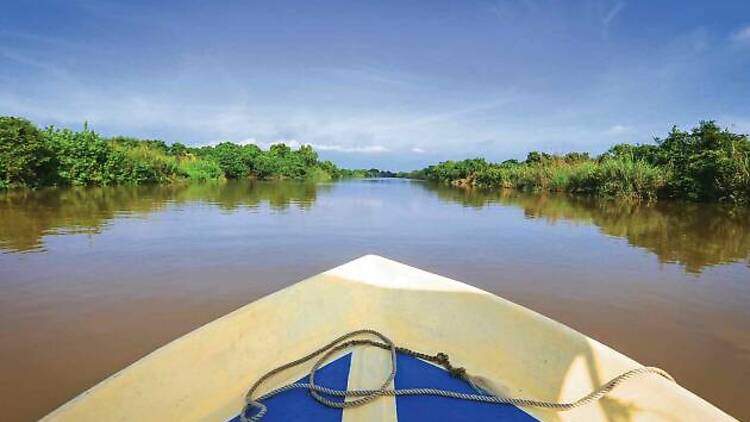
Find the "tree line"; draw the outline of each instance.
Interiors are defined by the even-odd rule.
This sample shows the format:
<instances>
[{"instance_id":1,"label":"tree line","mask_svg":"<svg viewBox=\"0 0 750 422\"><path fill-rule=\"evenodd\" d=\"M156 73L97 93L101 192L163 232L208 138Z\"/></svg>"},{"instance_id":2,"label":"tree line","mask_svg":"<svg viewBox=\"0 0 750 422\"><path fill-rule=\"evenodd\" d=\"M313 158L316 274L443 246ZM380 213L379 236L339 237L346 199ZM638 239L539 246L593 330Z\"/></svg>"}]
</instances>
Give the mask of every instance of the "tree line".
<instances>
[{"instance_id":1,"label":"tree line","mask_svg":"<svg viewBox=\"0 0 750 422\"><path fill-rule=\"evenodd\" d=\"M442 162L411 173L410 177L457 185L489 189L505 188L532 191L563 191L650 200L658 198L675 198L699 201L724 201L738 203L750 203L750 141L747 135L738 134L721 128L713 121L702 121L693 129L684 132L675 126L665 138L656 138L653 144L618 144L594 158L587 153L572 152L564 155L530 152L524 161L508 160L496 164L481 158Z\"/></svg>"},{"instance_id":2,"label":"tree line","mask_svg":"<svg viewBox=\"0 0 750 422\"><path fill-rule=\"evenodd\" d=\"M168 144L159 140L146 140L127 137L103 137L86 126L80 131L50 127L43 129L38 128L29 121L20 117L0 116L0 190L15 187L74 186L169 183L184 180L204 181L211 180L248 178L261 179L286 179L319 181L350 177L370 177L381 174L380 170L355 170L341 169L330 161L322 161L311 146L302 146L295 150L284 144L275 144L264 150L253 144L242 145L230 142L223 142L212 146L190 147L180 143Z\"/></svg>"},{"instance_id":3,"label":"tree line","mask_svg":"<svg viewBox=\"0 0 750 422\"><path fill-rule=\"evenodd\" d=\"M281 179L321 181L346 178L383 177L407 177L482 189L513 189L529 191L559 191L631 198L637 200L653 200L659 198L677 198L698 201L721 201L750 204L750 141L747 136L722 129L713 121L703 121L690 130L684 131L674 126L667 136L646 144L617 144L601 155L593 157L586 153L573 152L562 155L533 151L523 161L511 160L495 163L479 158L442 162L417 171L396 173L374 169L341 169L330 161L320 160L316 151L308 145L293 149L284 144L275 144L264 150L253 144L241 145L227 141L211 146L192 147L179 143L168 144L159 140L147 140L125 137L103 137L86 126L80 131L50 127L40 130L25 118L0 116L0 190L15 187L76 186L168 183L185 180L196 181L249 178L262 180Z\"/></svg>"}]
</instances>

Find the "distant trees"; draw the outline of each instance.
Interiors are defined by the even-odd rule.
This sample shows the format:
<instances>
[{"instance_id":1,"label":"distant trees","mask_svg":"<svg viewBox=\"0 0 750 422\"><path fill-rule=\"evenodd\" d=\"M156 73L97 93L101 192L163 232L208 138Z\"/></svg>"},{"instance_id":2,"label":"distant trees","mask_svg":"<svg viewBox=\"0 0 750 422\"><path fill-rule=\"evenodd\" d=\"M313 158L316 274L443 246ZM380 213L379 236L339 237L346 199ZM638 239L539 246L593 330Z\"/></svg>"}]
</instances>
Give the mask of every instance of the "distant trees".
<instances>
[{"instance_id":1,"label":"distant trees","mask_svg":"<svg viewBox=\"0 0 750 422\"><path fill-rule=\"evenodd\" d=\"M405 177L409 177L409 173L397 173L385 170L381 170L376 168L371 168L369 169L340 169L339 171L340 177L353 178L386 178Z\"/></svg>"},{"instance_id":2,"label":"distant trees","mask_svg":"<svg viewBox=\"0 0 750 422\"><path fill-rule=\"evenodd\" d=\"M701 121L698 126L688 131L682 131L674 127L665 139L656 139L654 144L617 144L595 159L587 153L572 152L561 156L535 151L529 153L525 161L507 160L500 164L490 163L481 158L442 162L411 174L411 176L448 183L486 188L511 188L525 190L560 191L590 193L613 196L624 196L636 199L675 198L704 201L726 201L738 203L750 203L750 141L746 135L736 134L721 128L712 121Z\"/></svg>"}]
</instances>

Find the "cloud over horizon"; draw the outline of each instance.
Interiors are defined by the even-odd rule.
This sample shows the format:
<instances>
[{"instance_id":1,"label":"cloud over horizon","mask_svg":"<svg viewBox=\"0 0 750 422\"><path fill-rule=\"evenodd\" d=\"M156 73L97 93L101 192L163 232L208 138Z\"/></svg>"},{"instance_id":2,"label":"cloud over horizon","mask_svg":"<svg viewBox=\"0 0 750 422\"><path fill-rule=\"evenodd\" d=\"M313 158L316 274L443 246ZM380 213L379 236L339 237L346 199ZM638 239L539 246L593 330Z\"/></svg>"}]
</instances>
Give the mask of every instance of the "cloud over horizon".
<instances>
[{"instance_id":1,"label":"cloud over horizon","mask_svg":"<svg viewBox=\"0 0 750 422\"><path fill-rule=\"evenodd\" d=\"M748 105L742 92L750 92L746 70L750 61L750 23L740 17L750 15L750 6L742 2L723 4L708 23L699 2L679 2L682 12L675 17L670 4L651 5L609 0L556 3L544 1L442 4L387 2L380 4L234 4L221 6L189 3L180 8L162 8L147 2L119 4L93 0L34 7L38 20L26 20L30 5L10 4L0 22L0 114L21 115L41 125L80 127L84 121L108 136L120 134L200 145L228 140L250 140L264 146L282 139L295 145L308 144L341 163L400 169L423 165L431 161L481 155L498 160L523 157L528 150L601 152L616 141L648 141L654 136L663 136L673 124L688 128L702 119L717 119L722 125L749 132ZM64 15L71 25L54 25Z\"/></svg>"}]
</instances>

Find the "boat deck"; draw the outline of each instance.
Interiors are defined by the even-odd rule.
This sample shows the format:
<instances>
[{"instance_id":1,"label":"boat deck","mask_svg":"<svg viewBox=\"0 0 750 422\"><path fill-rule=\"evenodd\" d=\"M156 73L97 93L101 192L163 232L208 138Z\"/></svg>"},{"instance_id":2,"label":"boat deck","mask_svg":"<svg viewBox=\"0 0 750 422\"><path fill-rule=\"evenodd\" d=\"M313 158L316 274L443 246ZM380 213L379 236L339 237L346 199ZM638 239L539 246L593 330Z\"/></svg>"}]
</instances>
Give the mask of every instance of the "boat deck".
<instances>
[{"instance_id":1,"label":"boat deck","mask_svg":"<svg viewBox=\"0 0 750 422\"><path fill-rule=\"evenodd\" d=\"M401 422L434 421L471 421L488 420L518 422L537 421L533 417L513 405L500 405L431 396L400 396L395 399L396 420ZM282 421L307 421L338 422L343 419L344 411L319 404L305 389L295 389L281 393L262 402L268 407L268 412L263 418L263 422ZM451 376L446 370L414 357L397 353L397 371L394 383L397 390L428 387L472 394L477 392L464 381ZM323 367L316 374L316 384L327 387L342 390L347 389L351 364L351 353L347 353ZM305 384L309 378L303 377L297 381ZM240 416L236 416L230 422L241 422ZM252 416L252 409L247 416Z\"/></svg>"}]
</instances>

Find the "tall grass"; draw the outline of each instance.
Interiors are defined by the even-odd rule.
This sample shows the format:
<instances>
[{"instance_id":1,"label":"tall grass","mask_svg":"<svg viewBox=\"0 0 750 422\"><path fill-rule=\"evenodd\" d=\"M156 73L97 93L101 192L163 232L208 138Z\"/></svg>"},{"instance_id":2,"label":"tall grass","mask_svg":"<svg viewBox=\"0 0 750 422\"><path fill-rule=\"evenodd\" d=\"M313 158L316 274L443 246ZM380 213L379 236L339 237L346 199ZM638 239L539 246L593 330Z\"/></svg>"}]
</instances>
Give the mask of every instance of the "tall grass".
<instances>
[{"instance_id":1,"label":"tall grass","mask_svg":"<svg viewBox=\"0 0 750 422\"><path fill-rule=\"evenodd\" d=\"M529 191L542 191L595 193L610 196L628 197L635 199L653 199L665 188L668 177L666 170L649 164L642 160L637 160L630 157L600 159L571 162L560 160L552 160L540 163L525 163L506 165L488 165L452 182L457 185L467 185L483 188L502 188Z\"/></svg>"},{"instance_id":2,"label":"tall grass","mask_svg":"<svg viewBox=\"0 0 750 422\"><path fill-rule=\"evenodd\" d=\"M154 147L147 144L123 145L116 143L112 143L113 150L120 153L126 157L125 161L130 173L129 180L136 183L161 183L173 181L182 176L177 158L166 154L163 150Z\"/></svg>"},{"instance_id":3,"label":"tall grass","mask_svg":"<svg viewBox=\"0 0 750 422\"><path fill-rule=\"evenodd\" d=\"M413 173L412 176L463 186L474 186L482 188L510 188L521 190L581 192L612 196L651 200L659 197L678 198L700 201L722 201L750 204L750 137L721 128L712 121L703 121L688 132L674 127L666 138L658 139L652 144L617 144L595 159L584 153L572 153L557 155L538 152L530 152L525 161L509 160L499 164L490 163L481 158L443 162Z\"/></svg>"},{"instance_id":4,"label":"tall grass","mask_svg":"<svg viewBox=\"0 0 750 422\"><path fill-rule=\"evenodd\" d=\"M594 172L596 192L606 195L628 197L634 199L648 199L653 200L666 186L668 179L668 173L665 169L653 166L641 160L636 160L629 158L614 158L603 160Z\"/></svg>"},{"instance_id":5,"label":"tall grass","mask_svg":"<svg viewBox=\"0 0 750 422\"><path fill-rule=\"evenodd\" d=\"M195 158L192 156L181 158L178 162L179 173L183 174L189 179L201 182L223 179L224 178L224 174L219 164L214 161Z\"/></svg>"}]
</instances>

